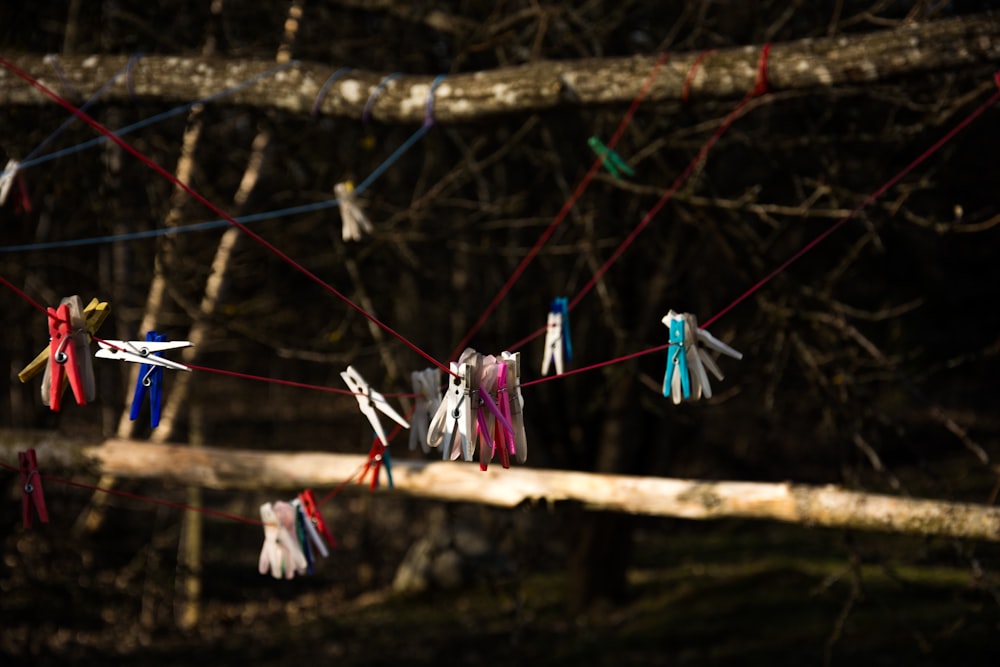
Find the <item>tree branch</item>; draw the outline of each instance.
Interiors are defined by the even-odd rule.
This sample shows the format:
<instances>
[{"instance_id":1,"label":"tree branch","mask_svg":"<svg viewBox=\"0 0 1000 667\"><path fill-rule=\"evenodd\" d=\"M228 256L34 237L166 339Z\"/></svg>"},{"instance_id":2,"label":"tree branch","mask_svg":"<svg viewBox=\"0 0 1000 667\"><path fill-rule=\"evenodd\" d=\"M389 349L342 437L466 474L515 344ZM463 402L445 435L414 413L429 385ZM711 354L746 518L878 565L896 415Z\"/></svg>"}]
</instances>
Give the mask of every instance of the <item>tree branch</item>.
<instances>
[{"instance_id":1,"label":"tree branch","mask_svg":"<svg viewBox=\"0 0 1000 667\"><path fill-rule=\"evenodd\" d=\"M513 507L527 501L576 501L597 510L701 520L728 518L777 520L797 524L985 540L1000 542L1000 507L854 492L831 485L815 486L801 484L694 480L599 474L525 468L504 470L495 465L486 472L462 463L397 460L392 467L396 491L441 500ZM12 460L17 449L37 448L42 475L61 466L124 478L137 478L219 489L294 489L334 486L355 475L366 460L365 456L309 452L277 452L180 446L121 439L110 439L99 445L42 432L0 431L0 460Z\"/></svg>"},{"instance_id":2,"label":"tree branch","mask_svg":"<svg viewBox=\"0 0 1000 667\"><path fill-rule=\"evenodd\" d=\"M775 44L769 54L767 75L772 90L810 89L877 81L941 70L964 68L1000 62L1000 14L987 13L906 26L886 31ZM627 103L634 97L657 58L649 56L549 61L448 77L435 92L434 116L444 122L469 121L499 114L540 110L563 106L590 106ZM138 61L132 72L133 94L138 99L189 101L203 98L235 85L274 66L272 61L174 56L147 56ZM335 68L317 63L301 63L266 80L221 99L223 103L285 110L294 113L309 113L323 84ZM695 72L690 91L691 98L738 98L754 87L761 47L752 46L714 51L706 56ZM392 80L375 101L372 116L384 122L422 122L432 77L409 75ZM360 118L370 94L386 73L353 71L336 82L322 100L322 113ZM64 56L60 61L70 84L82 90L96 90L127 63L124 55ZM671 56L647 94L650 101L678 100L698 53ZM48 101L7 70L0 70L0 105L35 105ZM39 54L12 58L13 62L57 90L61 86ZM104 94L105 102L129 99L124 76Z\"/></svg>"}]
</instances>

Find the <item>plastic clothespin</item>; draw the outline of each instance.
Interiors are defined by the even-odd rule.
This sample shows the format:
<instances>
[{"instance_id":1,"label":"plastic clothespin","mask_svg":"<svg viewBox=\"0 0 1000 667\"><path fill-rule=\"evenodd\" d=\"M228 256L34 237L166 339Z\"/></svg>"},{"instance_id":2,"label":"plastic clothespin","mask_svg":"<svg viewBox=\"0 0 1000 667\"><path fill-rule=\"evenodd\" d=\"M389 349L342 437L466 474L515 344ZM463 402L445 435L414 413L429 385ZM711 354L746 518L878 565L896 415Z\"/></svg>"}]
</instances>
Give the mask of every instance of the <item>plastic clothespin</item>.
<instances>
[{"instance_id":1,"label":"plastic clothespin","mask_svg":"<svg viewBox=\"0 0 1000 667\"><path fill-rule=\"evenodd\" d=\"M30 529L32 525L32 516L31 507L33 506L41 522L47 524L49 520L41 478L38 472L36 454L34 448L18 453L18 460L20 471L20 478L22 490L22 520L24 529Z\"/></svg>"},{"instance_id":2,"label":"plastic clothespin","mask_svg":"<svg viewBox=\"0 0 1000 667\"><path fill-rule=\"evenodd\" d=\"M737 359L742 359L742 354L719 340L707 331L698 327L697 319L693 314L677 313L671 310L661 321L669 327L671 348L668 354L668 361L663 384L663 396L671 398L676 405L683 400L696 400L702 397L712 398L712 390L705 370L706 366L720 382L724 379L721 370L705 348L718 352Z\"/></svg>"},{"instance_id":3,"label":"plastic clothespin","mask_svg":"<svg viewBox=\"0 0 1000 667\"><path fill-rule=\"evenodd\" d=\"M511 388L509 380L511 376L509 363L501 358L498 362L497 379L497 406L501 416L497 420L494 441L500 455L501 465L505 468L509 468L511 455L516 456L516 438L514 420L511 410ZM510 430L503 424L510 426Z\"/></svg>"},{"instance_id":4,"label":"plastic clothespin","mask_svg":"<svg viewBox=\"0 0 1000 667\"><path fill-rule=\"evenodd\" d=\"M356 200L353 182L350 180L334 185L334 192L338 200L342 219L342 241L361 241L363 231L369 234L373 234L373 226Z\"/></svg>"},{"instance_id":5,"label":"plastic clothespin","mask_svg":"<svg viewBox=\"0 0 1000 667\"><path fill-rule=\"evenodd\" d=\"M184 364L161 357L163 351L194 346L190 341L167 341L166 335L148 331L144 341L103 340L99 342L99 349L95 357L141 364L130 410L130 420L138 419L147 392L150 400L150 426L155 429L159 425L162 403L162 382L165 368L190 372L190 368Z\"/></svg>"},{"instance_id":6,"label":"plastic clothespin","mask_svg":"<svg viewBox=\"0 0 1000 667\"><path fill-rule=\"evenodd\" d=\"M96 392L92 361L89 352L90 337L85 327L85 322L79 297L71 296L63 299L57 308L48 308L48 324L50 336L49 355L49 362L45 369L42 385L42 401L54 411L60 411L62 394L67 380L78 405L84 405L95 398Z\"/></svg>"},{"instance_id":7,"label":"plastic clothespin","mask_svg":"<svg viewBox=\"0 0 1000 667\"><path fill-rule=\"evenodd\" d=\"M588 144L598 157L603 158L603 165L617 181L621 179L619 171L630 177L635 175L634 170L613 150L609 148L596 136L593 136L588 139Z\"/></svg>"},{"instance_id":8,"label":"plastic clothespin","mask_svg":"<svg viewBox=\"0 0 1000 667\"><path fill-rule=\"evenodd\" d=\"M327 526L320 512L313 493L310 489L306 489L297 496L308 519L320 536L325 540L327 545L331 548L337 548L336 540ZM322 548L321 553L325 556L327 555Z\"/></svg>"},{"instance_id":9,"label":"plastic clothespin","mask_svg":"<svg viewBox=\"0 0 1000 667\"><path fill-rule=\"evenodd\" d=\"M379 439L375 436L373 443L362 471L359 477L358 483L363 484L369 471L373 472L369 485L370 490L374 491L379 485L380 473L384 466L386 472L388 484L390 489L394 488L394 483L392 475L391 458L388 448L384 446Z\"/></svg>"},{"instance_id":10,"label":"plastic clothespin","mask_svg":"<svg viewBox=\"0 0 1000 667\"><path fill-rule=\"evenodd\" d=\"M472 461L476 442L477 429L478 387L478 371L481 355L471 348L466 348L460 356L458 362L450 362L450 369L453 377L446 392L445 399L432 419L428 431L428 444L435 447L445 442L441 458L455 460L461 456L466 461Z\"/></svg>"},{"instance_id":11,"label":"plastic clothespin","mask_svg":"<svg viewBox=\"0 0 1000 667\"><path fill-rule=\"evenodd\" d=\"M276 580L281 578L292 579L296 573L306 571L307 563L295 537L295 511L289 503L280 501L273 504L265 503L260 508L261 518L264 524L265 539L259 559L258 568L262 575L269 571Z\"/></svg>"},{"instance_id":12,"label":"plastic clothespin","mask_svg":"<svg viewBox=\"0 0 1000 667\"><path fill-rule=\"evenodd\" d=\"M108 302L101 302L94 298L83 310L86 331L92 337L103 323L110 313L110 308ZM33 360L18 373L18 377L21 382L25 383L46 368L49 361L51 345L44 348Z\"/></svg>"},{"instance_id":13,"label":"plastic clothespin","mask_svg":"<svg viewBox=\"0 0 1000 667\"><path fill-rule=\"evenodd\" d=\"M442 402L441 383L441 371L437 368L428 368L421 371L411 371L411 378L413 390L417 396L412 417L412 426L409 438L409 450L414 450L418 443L424 453L429 452L428 433L430 422L439 409Z\"/></svg>"},{"instance_id":14,"label":"plastic clothespin","mask_svg":"<svg viewBox=\"0 0 1000 667\"><path fill-rule=\"evenodd\" d=\"M506 367L491 354L481 359L479 370L479 404L477 413L478 431L480 438L480 469L485 471L496 452L498 442L502 450L506 445L507 440L514 441L513 427L497 405L497 394L499 370ZM509 468L509 460L502 452L501 459L505 468ZM494 426L500 438L495 438Z\"/></svg>"},{"instance_id":15,"label":"plastic clothespin","mask_svg":"<svg viewBox=\"0 0 1000 667\"><path fill-rule=\"evenodd\" d=\"M20 162L15 159L9 159L2 173L0 173L0 206L2 206L6 201L18 174Z\"/></svg>"},{"instance_id":16,"label":"plastic clothespin","mask_svg":"<svg viewBox=\"0 0 1000 667\"><path fill-rule=\"evenodd\" d=\"M380 421L376 410L384 413L404 428L409 428L408 422L390 406L383 395L372 389L364 379L352 366L348 366L346 370L340 373L342 378L357 400L362 413L366 416L379 440L387 448L389 444L387 438Z\"/></svg>"},{"instance_id":17,"label":"plastic clothespin","mask_svg":"<svg viewBox=\"0 0 1000 667\"><path fill-rule=\"evenodd\" d=\"M314 549L324 558L328 557L329 551L315 524L307 512L300 496L290 502L296 513L296 522L297 536L303 553L307 562L307 572L313 575L315 559L313 555Z\"/></svg>"},{"instance_id":18,"label":"plastic clothespin","mask_svg":"<svg viewBox=\"0 0 1000 667\"><path fill-rule=\"evenodd\" d=\"M450 362L451 378L444 397L429 424L427 438L429 446L436 447L442 445L442 460L456 459L467 450L466 412L468 405L465 400L466 390L465 369L455 362Z\"/></svg>"},{"instance_id":19,"label":"plastic clothespin","mask_svg":"<svg viewBox=\"0 0 1000 667\"><path fill-rule=\"evenodd\" d=\"M514 447L516 459L519 464L524 464L527 459L527 444L525 427L523 417L524 400L521 391L521 364L519 352L513 353L505 351L501 353L501 359L507 367L507 390L510 401L510 422L514 431Z\"/></svg>"},{"instance_id":20,"label":"plastic clothespin","mask_svg":"<svg viewBox=\"0 0 1000 667\"><path fill-rule=\"evenodd\" d=\"M569 326L568 300L564 297L558 297L551 302L547 322L544 355L541 373L543 376L548 374L550 366L554 365L556 374L560 376L564 371L564 362L572 361L572 347Z\"/></svg>"}]
</instances>

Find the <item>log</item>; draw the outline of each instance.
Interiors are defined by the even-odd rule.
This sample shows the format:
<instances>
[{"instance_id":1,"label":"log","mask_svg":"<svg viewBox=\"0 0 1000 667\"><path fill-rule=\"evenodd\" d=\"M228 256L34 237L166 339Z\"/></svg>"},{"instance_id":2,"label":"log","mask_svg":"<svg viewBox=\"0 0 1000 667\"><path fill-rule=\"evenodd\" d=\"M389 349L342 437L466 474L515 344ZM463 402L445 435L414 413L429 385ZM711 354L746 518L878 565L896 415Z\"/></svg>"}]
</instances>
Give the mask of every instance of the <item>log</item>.
<instances>
[{"instance_id":1,"label":"log","mask_svg":"<svg viewBox=\"0 0 1000 667\"><path fill-rule=\"evenodd\" d=\"M815 486L803 484L697 480L601 474L493 466L481 473L477 464L396 459L393 464L395 492L445 501L476 503L509 508L532 502L576 501L590 509L634 514L700 520L731 518L775 520L797 524L933 536L942 536L1000 542L1000 508L976 504L883 495L848 490L833 485ZM95 473L216 489L295 490L335 486L356 474L365 461L365 456L311 452L281 452L184 446L113 438L99 444L63 438L51 433L0 431L0 456L7 461L16 461L15 451L35 446L44 479L45 469L65 465Z\"/></svg>"},{"instance_id":2,"label":"log","mask_svg":"<svg viewBox=\"0 0 1000 667\"><path fill-rule=\"evenodd\" d=\"M768 60L767 75L772 91L822 89L1000 62L1000 14L986 13L904 26L889 30L773 44ZM530 112L560 107L589 107L630 102L652 69L657 56L642 56L540 61L512 67L449 76L435 92L434 117L443 122L467 122L501 114ZM131 69L131 92L123 76L104 93L103 101L152 100L183 103L208 97L274 67L273 60L144 55ZM292 67L213 103L282 110L298 114L309 114L324 82L341 66L300 61ZM708 54L695 70L690 86L690 98L740 98L754 87L762 46L721 49ZM391 81L373 102L372 117L383 122L412 123L423 122L432 76L405 75ZM371 93L387 74L355 70L338 79L324 97L320 110L325 114L360 118ZM59 62L68 82L81 91L95 91L125 67L128 56L95 54L61 56ZM699 53L672 54L646 94L649 101L679 100ZM45 104L50 101L6 69L0 68L0 106ZM53 70L39 53L5 56L54 90L66 92Z\"/></svg>"}]
</instances>

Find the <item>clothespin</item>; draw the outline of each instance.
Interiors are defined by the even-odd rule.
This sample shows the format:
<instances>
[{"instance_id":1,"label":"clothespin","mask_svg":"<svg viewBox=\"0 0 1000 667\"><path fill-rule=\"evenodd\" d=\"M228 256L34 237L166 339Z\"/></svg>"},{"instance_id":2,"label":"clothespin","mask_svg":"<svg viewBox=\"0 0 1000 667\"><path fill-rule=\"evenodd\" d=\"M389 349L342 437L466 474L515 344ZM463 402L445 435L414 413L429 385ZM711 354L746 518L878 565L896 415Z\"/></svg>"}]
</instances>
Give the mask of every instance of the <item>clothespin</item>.
<instances>
[{"instance_id":1,"label":"clothespin","mask_svg":"<svg viewBox=\"0 0 1000 667\"><path fill-rule=\"evenodd\" d=\"M86 331L92 337L110 314L110 305L106 302L100 302L95 297L83 310ZM46 346L33 360L18 373L18 377L21 382L25 383L47 367L50 355L50 346Z\"/></svg>"},{"instance_id":2,"label":"clothespin","mask_svg":"<svg viewBox=\"0 0 1000 667\"><path fill-rule=\"evenodd\" d=\"M498 361L492 354L480 359L479 376L477 422L480 439L480 469L485 471L495 454L499 441L503 467L509 468L509 460L507 456L506 443L514 441L513 427L497 405L497 389L500 368L503 368L506 376L506 366ZM496 425L496 434L493 432ZM496 440L493 435L499 436Z\"/></svg>"},{"instance_id":3,"label":"clothespin","mask_svg":"<svg viewBox=\"0 0 1000 667\"><path fill-rule=\"evenodd\" d=\"M621 179L620 172L622 172L628 176L634 176L634 170L613 150L609 148L599 139L595 136L588 138L588 145L599 157L603 158L603 165L617 181Z\"/></svg>"},{"instance_id":4,"label":"clothespin","mask_svg":"<svg viewBox=\"0 0 1000 667\"><path fill-rule=\"evenodd\" d=\"M436 447L445 442L441 458L455 460L461 455L465 461L472 461L477 436L478 372L481 355L471 348L466 348L460 356L458 362L450 362L450 368L453 378L446 392L445 399L432 419L428 432L428 442L430 446Z\"/></svg>"},{"instance_id":5,"label":"clothespin","mask_svg":"<svg viewBox=\"0 0 1000 667\"><path fill-rule=\"evenodd\" d=\"M269 502L260 506L261 518L264 524L265 539L259 558L258 569L262 575L269 571L276 580L281 578L292 579L297 572L304 572L307 568L307 563L294 535L295 512L289 503L279 501L273 505Z\"/></svg>"},{"instance_id":6,"label":"clothespin","mask_svg":"<svg viewBox=\"0 0 1000 667\"><path fill-rule=\"evenodd\" d=\"M323 558L328 557L329 553L325 544L316 527L307 514L300 498L295 498L290 502L296 513L296 534L307 563L307 572L313 575L315 560L313 554L314 548Z\"/></svg>"},{"instance_id":7,"label":"clothespin","mask_svg":"<svg viewBox=\"0 0 1000 667\"><path fill-rule=\"evenodd\" d=\"M376 410L381 412L388 416L404 428L409 428L408 422L391 407L382 394L372 389L364 379L352 366L348 366L346 370L340 373L342 378L357 400L362 413L366 416L379 440L387 448L389 444Z\"/></svg>"},{"instance_id":8,"label":"clothespin","mask_svg":"<svg viewBox=\"0 0 1000 667\"><path fill-rule=\"evenodd\" d=\"M0 173L0 207L4 204L8 196L18 174L18 170L20 163L18 160L11 158L7 163L2 173Z\"/></svg>"},{"instance_id":9,"label":"clothespin","mask_svg":"<svg viewBox=\"0 0 1000 667\"><path fill-rule=\"evenodd\" d=\"M324 539L330 548L336 548L336 541L327 526L318 508L313 492L309 489L306 489L297 496L306 515L306 516L315 529ZM321 548L321 552L325 556L327 555Z\"/></svg>"},{"instance_id":10,"label":"clothespin","mask_svg":"<svg viewBox=\"0 0 1000 667\"><path fill-rule=\"evenodd\" d=\"M194 346L190 341L167 341L166 335L148 331L144 341L104 340L99 342L99 349L95 357L141 364L130 410L130 420L137 420L147 392L150 400L150 424L153 429L158 426L161 414L163 377L165 368L190 372L190 368L184 364L161 357L163 351Z\"/></svg>"},{"instance_id":11,"label":"clothespin","mask_svg":"<svg viewBox=\"0 0 1000 667\"><path fill-rule=\"evenodd\" d=\"M715 361L708 353L706 347L736 359L742 359L742 354L720 341L707 331L699 328L695 316L687 313L677 313L672 310L661 320L670 330L670 347L663 385L663 396L671 398L676 405L683 400L696 400L702 397L712 398L712 390L705 370L706 366L718 380L722 381L724 377Z\"/></svg>"},{"instance_id":12,"label":"clothespin","mask_svg":"<svg viewBox=\"0 0 1000 667\"><path fill-rule=\"evenodd\" d=\"M423 452L427 453L430 448L428 442L428 431L431 420L438 410L442 402L441 383L441 371L437 368L428 368L421 371L411 371L411 378L413 391L417 396L414 409L409 439L409 450L414 450L418 442Z\"/></svg>"},{"instance_id":13,"label":"clothespin","mask_svg":"<svg viewBox=\"0 0 1000 667\"><path fill-rule=\"evenodd\" d=\"M71 296L63 299L57 308L48 308L48 324L50 336L49 355L49 362L45 369L42 385L42 401L54 411L60 411L62 394L65 389L64 382L68 381L78 405L84 405L95 398L96 390L92 362L89 352L90 337L86 329L79 296Z\"/></svg>"},{"instance_id":14,"label":"clothespin","mask_svg":"<svg viewBox=\"0 0 1000 667\"><path fill-rule=\"evenodd\" d=\"M359 241L362 237L362 231L372 235L373 226L358 203L355 197L353 182L350 180L334 185L334 191L339 203L342 221L342 240L347 241Z\"/></svg>"},{"instance_id":15,"label":"clothespin","mask_svg":"<svg viewBox=\"0 0 1000 667\"><path fill-rule=\"evenodd\" d=\"M497 406L502 417L497 419L494 441L500 455L501 465L505 468L509 468L511 455L516 455L516 436L513 415L511 409L511 390L509 379L511 377L510 366L507 361L502 359L498 361L497 384ZM504 427L502 422L506 422L511 427L509 431Z\"/></svg>"},{"instance_id":16,"label":"clothespin","mask_svg":"<svg viewBox=\"0 0 1000 667\"><path fill-rule=\"evenodd\" d=\"M24 529L30 529L32 525L32 517L31 506L33 506L41 522L47 524L49 519L45 501L41 478L38 472L36 454L34 448L18 453L18 459L20 471L20 479L22 490L22 520Z\"/></svg>"},{"instance_id":17,"label":"clothespin","mask_svg":"<svg viewBox=\"0 0 1000 667\"><path fill-rule=\"evenodd\" d=\"M568 300L564 297L558 297L551 302L547 322L545 348L541 374L547 375L553 360L557 376L564 372L564 361L572 361L572 347L569 326Z\"/></svg>"},{"instance_id":18,"label":"clothespin","mask_svg":"<svg viewBox=\"0 0 1000 667\"><path fill-rule=\"evenodd\" d=\"M373 443L369 453L367 462L359 478L359 483L363 483L370 469L372 472L372 477L369 488L373 491L379 486L380 472L384 467L387 477L388 485L390 489L394 488L394 484L392 475L391 458L389 450L381 441L376 438Z\"/></svg>"},{"instance_id":19,"label":"clothespin","mask_svg":"<svg viewBox=\"0 0 1000 667\"><path fill-rule=\"evenodd\" d=\"M516 459L519 464L524 464L527 459L527 444L523 413L524 400L521 391L521 365L519 352L512 353L505 351L501 353L501 359L507 367L507 391L510 401L510 422L514 430L514 447Z\"/></svg>"}]
</instances>

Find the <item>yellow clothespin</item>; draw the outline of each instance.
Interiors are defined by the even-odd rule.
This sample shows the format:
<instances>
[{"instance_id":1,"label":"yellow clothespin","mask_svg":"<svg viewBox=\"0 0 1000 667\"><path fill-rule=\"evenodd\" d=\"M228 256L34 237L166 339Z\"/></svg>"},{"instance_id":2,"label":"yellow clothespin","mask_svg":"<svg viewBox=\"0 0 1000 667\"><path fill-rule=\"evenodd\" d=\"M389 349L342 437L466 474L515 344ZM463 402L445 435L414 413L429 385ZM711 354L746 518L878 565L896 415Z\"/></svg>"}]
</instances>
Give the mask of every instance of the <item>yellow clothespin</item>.
<instances>
[{"instance_id":1,"label":"yellow clothespin","mask_svg":"<svg viewBox=\"0 0 1000 667\"><path fill-rule=\"evenodd\" d=\"M85 321L85 328L88 334L88 344L93 336L110 314L110 307L108 302L100 302L95 298L82 310ZM48 344L33 360L18 373L18 377L21 382L25 383L43 370L49 361L50 349Z\"/></svg>"}]
</instances>

